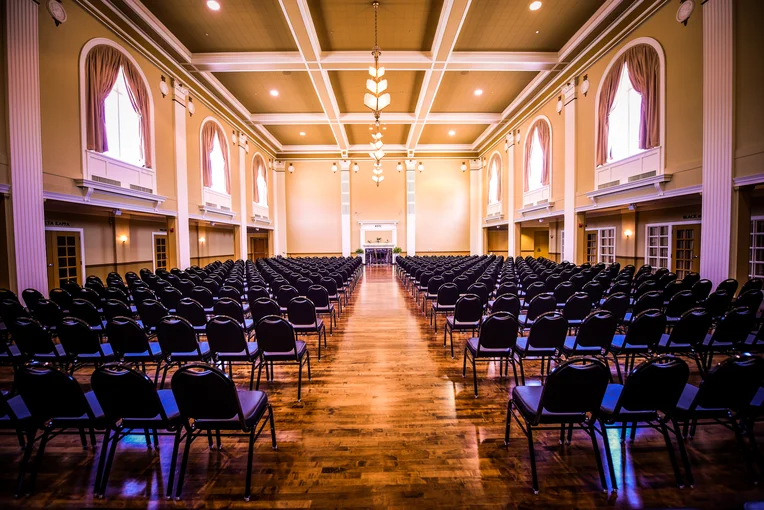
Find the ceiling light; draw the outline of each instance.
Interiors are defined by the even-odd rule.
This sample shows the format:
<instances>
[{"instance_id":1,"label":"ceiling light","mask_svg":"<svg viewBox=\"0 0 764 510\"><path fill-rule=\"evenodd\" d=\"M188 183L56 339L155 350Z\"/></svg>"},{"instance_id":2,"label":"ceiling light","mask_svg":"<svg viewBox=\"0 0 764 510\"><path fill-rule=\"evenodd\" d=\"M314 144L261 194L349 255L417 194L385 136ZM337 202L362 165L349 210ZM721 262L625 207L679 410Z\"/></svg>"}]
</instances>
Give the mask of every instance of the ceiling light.
<instances>
[{"instance_id":1,"label":"ceiling light","mask_svg":"<svg viewBox=\"0 0 764 510\"><path fill-rule=\"evenodd\" d=\"M539 31L538 30L534 33L539 34Z\"/></svg>"},{"instance_id":2,"label":"ceiling light","mask_svg":"<svg viewBox=\"0 0 764 510\"><path fill-rule=\"evenodd\" d=\"M466 163L464 162L462 162L460 167L462 172L465 172L467 168Z\"/></svg>"},{"instance_id":3,"label":"ceiling light","mask_svg":"<svg viewBox=\"0 0 764 510\"><path fill-rule=\"evenodd\" d=\"M306 133L301 131L300 133L299 131L299 135L302 136L306 136Z\"/></svg>"},{"instance_id":4,"label":"ceiling light","mask_svg":"<svg viewBox=\"0 0 764 510\"><path fill-rule=\"evenodd\" d=\"M419 162L417 168L421 174L422 171L423 173L424 167L424 166L422 162Z\"/></svg>"},{"instance_id":5,"label":"ceiling light","mask_svg":"<svg viewBox=\"0 0 764 510\"><path fill-rule=\"evenodd\" d=\"M455 130L449 130L448 133L449 136L455 136L456 133Z\"/></svg>"},{"instance_id":6,"label":"ceiling light","mask_svg":"<svg viewBox=\"0 0 764 510\"><path fill-rule=\"evenodd\" d=\"M477 96L481 96L483 94L483 90L481 89L477 89L474 91L474 95Z\"/></svg>"},{"instance_id":7,"label":"ceiling light","mask_svg":"<svg viewBox=\"0 0 764 510\"><path fill-rule=\"evenodd\" d=\"M378 17L379 1L375 0L372 4L374 9L374 45L371 52L374 61L373 65L368 68L370 77L366 82L366 92L363 98L364 105L372 111L375 120L374 124L375 130L370 127L372 134L371 150L369 154L375 162L372 179L378 187L383 180L381 162L385 154L383 148L382 135L381 131L387 130L385 126L380 126L380 113L391 104L391 97L388 91L388 80L382 79L385 74L385 69L378 64L381 52L378 42Z\"/></svg>"},{"instance_id":8,"label":"ceiling light","mask_svg":"<svg viewBox=\"0 0 764 510\"><path fill-rule=\"evenodd\" d=\"M208 8L214 11L216 11L220 10L221 6L219 2L215 0L207 0L206 4Z\"/></svg>"},{"instance_id":9,"label":"ceiling light","mask_svg":"<svg viewBox=\"0 0 764 510\"><path fill-rule=\"evenodd\" d=\"M357 162L356 161L353 165L353 169L354 173L358 173L359 169L359 166Z\"/></svg>"},{"instance_id":10,"label":"ceiling light","mask_svg":"<svg viewBox=\"0 0 764 510\"><path fill-rule=\"evenodd\" d=\"M331 166L331 171L334 173L336 173L338 169L338 167L336 163L333 163Z\"/></svg>"},{"instance_id":11,"label":"ceiling light","mask_svg":"<svg viewBox=\"0 0 764 510\"><path fill-rule=\"evenodd\" d=\"M538 0L534 0L529 6L529 8L531 11L535 11L541 8L542 4L542 2Z\"/></svg>"},{"instance_id":12,"label":"ceiling light","mask_svg":"<svg viewBox=\"0 0 764 510\"><path fill-rule=\"evenodd\" d=\"M270 95L274 97L278 97L279 95L279 91L275 89L271 89L273 90L270 90Z\"/></svg>"},{"instance_id":13,"label":"ceiling light","mask_svg":"<svg viewBox=\"0 0 764 510\"><path fill-rule=\"evenodd\" d=\"M289 174L290 173L294 173L294 167L292 163L290 163L288 167Z\"/></svg>"},{"instance_id":14,"label":"ceiling light","mask_svg":"<svg viewBox=\"0 0 764 510\"><path fill-rule=\"evenodd\" d=\"M400 162L398 162L396 166L397 171L400 172L402 171L403 167L402 163Z\"/></svg>"}]
</instances>

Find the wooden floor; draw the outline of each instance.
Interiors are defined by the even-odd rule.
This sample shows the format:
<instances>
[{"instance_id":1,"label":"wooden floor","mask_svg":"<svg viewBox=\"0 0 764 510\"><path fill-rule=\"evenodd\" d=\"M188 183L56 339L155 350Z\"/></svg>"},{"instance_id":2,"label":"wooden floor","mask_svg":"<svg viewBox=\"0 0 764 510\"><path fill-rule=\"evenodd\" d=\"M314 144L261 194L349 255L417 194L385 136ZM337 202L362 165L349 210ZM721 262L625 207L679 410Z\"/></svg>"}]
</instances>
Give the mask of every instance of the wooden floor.
<instances>
[{"instance_id":1,"label":"wooden floor","mask_svg":"<svg viewBox=\"0 0 764 510\"><path fill-rule=\"evenodd\" d=\"M209 451L204 440L194 443L182 502L170 502L163 499L170 460L171 438L162 438L160 452L148 451L142 437L120 442L105 501L92 499L96 452L81 450L78 437L58 437L48 445L35 496L14 500L11 495L20 453L13 437L0 438L0 506L48 507L249 507L418 507L559 508L640 507L740 508L747 501L764 500L764 493L750 483L733 436L722 428L700 431L689 447L697 487L677 489L661 435L641 430L636 442L622 450L615 433L610 437L620 489L616 496L601 493L590 441L578 431L571 446L560 446L554 431L536 437L541 494L532 495L527 442L515 426L509 447L503 444L504 419L511 383L498 379L498 365L481 365L479 399L474 398L470 371L464 380L461 373L464 336L457 339L455 361L442 346L442 333L435 335L387 266L368 268L320 363L316 360L313 340L313 380L304 384L302 404L296 401L296 373L294 368L277 368L275 382L263 386L274 406L279 450L272 450L266 433L256 445L252 502L242 500L246 456L246 439L224 439L224 451ZM235 374L238 385L245 386L248 373L243 368ZM9 371L2 372L3 387L8 387L11 375ZM86 385L90 374L83 369L77 376Z\"/></svg>"}]
</instances>

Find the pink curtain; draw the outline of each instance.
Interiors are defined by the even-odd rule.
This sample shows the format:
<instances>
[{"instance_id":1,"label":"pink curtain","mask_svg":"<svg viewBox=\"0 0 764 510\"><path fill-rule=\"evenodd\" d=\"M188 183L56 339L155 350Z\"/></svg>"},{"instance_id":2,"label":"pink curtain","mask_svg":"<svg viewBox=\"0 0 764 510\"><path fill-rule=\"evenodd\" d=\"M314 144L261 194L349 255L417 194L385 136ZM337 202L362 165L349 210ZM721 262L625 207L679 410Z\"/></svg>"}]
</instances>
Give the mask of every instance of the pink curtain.
<instances>
[{"instance_id":1,"label":"pink curtain","mask_svg":"<svg viewBox=\"0 0 764 510\"><path fill-rule=\"evenodd\" d=\"M539 140L542 150L543 159L541 181L542 186L549 185L550 180L551 148L550 144L551 138L550 128L547 122L540 118L535 124L535 129L538 134Z\"/></svg>"},{"instance_id":2,"label":"pink curtain","mask_svg":"<svg viewBox=\"0 0 764 510\"><path fill-rule=\"evenodd\" d=\"M608 157L608 148L609 116L615 99L624 62L624 57L619 57L613 64L608 74L604 77L601 89L597 113L598 123L597 127L595 161L596 166L604 165L607 161Z\"/></svg>"},{"instance_id":3,"label":"pink curtain","mask_svg":"<svg viewBox=\"0 0 764 510\"><path fill-rule=\"evenodd\" d=\"M524 180L523 178L525 192L529 191L529 183L530 163L535 124L528 130L525 142L523 171L524 173Z\"/></svg>"},{"instance_id":4,"label":"pink curtain","mask_svg":"<svg viewBox=\"0 0 764 510\"><path fill-rule=\"evenodd\" d=\"M122 66L126 82L128 86L128 95L134 110L140 114L140 137L143 153L145 167L152 168L152 157L150 139L151 120L150 115L150 104L149 95L142 78L137 68L126 58L122 54Z\"/></svg>"},{"instance_id":5,"label":"pink curtain","mask_svg":"<svg viewBox=\"0 0 764 510\"><path fill-rule=\"evenodd\" d=\"M497 153L493 158L495 164L497 184L497 197L498 201L502 201L502 170L501 159ZM493 162L491 167L494 168Z\"/></svg>"},{"instance_id":6,"label":"pink curtain","mask_svg":"<svg viewBox=\"0 0 764 510\"><path fill-rule=\"evenodd\" d=\"M630 80L635 91L642 96L639 133L639 148L648 149L660 145L659 124L659 85L660 61L656 50L648 44L639 44L628 49L625 53L623 58L627 66Z\"/></svg>"},{"instance_id":7,"label":"pink curtain","mask_svg":"<svg viewBox=\"0 0 764 510\"><path fill-rule=\"evenodd\" d=\"M104 45L99 45L92 48L86 58L85 68L86 78L86 99L87 103L86 118L86 144L88 149L101 153L108 151L108 143L105 122L104 102L116 81L122 61L122 54L110 46Z\"/></svg>"},{"instance_id":8,"label":"pink curtain","mask_svg":"<svg viewBox=\"0 0 764 510\"><path fill-rule=\"evenodd\" d=\"M224 167L225 185L226 193L230 194L231 190L230 179L229 149L226 136L222 129L214 123L218 137L221 148L221 150L224 160Z\"/></svg>"},{"instance_id":9,"label":"pink curtain","mask_svg":"<svg viewBox=\"0 0 764 510\"><path fill-rule=\"evenodd\" d=\"M265 167L263 158L258 155L254 158L253 163L253 172L254 180L253 184L254 190L254 199L256 203L261 203L261 198L268 198L266 197L260 197L260 192L258 184L258 179L261 175L267 186L267 172L265 171Z\"/></svg>"},{"instance_id":10,"label":"pink curtain","mask_svg":"<svg viewBox=\"0 0 764 510\"><path fill-rule=\"evenodd\" d=\"M207 122L202 126L201 137L201 152L203 156L202 161L202 167L203 185L208 188L212 186L212 166L210 156L213 148L217 125L213 122Z\"/></svg>"}]
</instances>

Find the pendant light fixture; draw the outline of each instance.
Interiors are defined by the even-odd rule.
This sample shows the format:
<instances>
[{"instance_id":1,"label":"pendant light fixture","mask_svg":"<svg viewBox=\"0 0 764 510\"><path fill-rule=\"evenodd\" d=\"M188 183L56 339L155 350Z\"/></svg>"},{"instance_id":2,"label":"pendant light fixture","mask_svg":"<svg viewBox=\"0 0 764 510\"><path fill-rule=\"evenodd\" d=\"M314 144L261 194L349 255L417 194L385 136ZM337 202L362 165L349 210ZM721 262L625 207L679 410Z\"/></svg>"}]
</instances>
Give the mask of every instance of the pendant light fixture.
<instances>
[{"instance_id":1,"label":"pendant light fixture","mask_svg":"<svg viewBox=\"0 0 764 510\"><path fill-rule=\"evenodd\" d=\"M374 59L374 65L369 67L370 78L365 82L367 91L364 96L364 105L371 110L374 116L374 123L371 129L372 133L371 149L369 153L374 162L372 179L378 186L384 179L381 160L385 156L384 145L382 139L383 135L380 126L380 112L391 103L390 94L386 91L388 87L387 80L383 78L385 74L385 68L379 66L379 60L381 53L378 43L378 14L379 2L375 0L372 4L374 8L374 46L371 53Z\"/></svg>"}]
</instances>

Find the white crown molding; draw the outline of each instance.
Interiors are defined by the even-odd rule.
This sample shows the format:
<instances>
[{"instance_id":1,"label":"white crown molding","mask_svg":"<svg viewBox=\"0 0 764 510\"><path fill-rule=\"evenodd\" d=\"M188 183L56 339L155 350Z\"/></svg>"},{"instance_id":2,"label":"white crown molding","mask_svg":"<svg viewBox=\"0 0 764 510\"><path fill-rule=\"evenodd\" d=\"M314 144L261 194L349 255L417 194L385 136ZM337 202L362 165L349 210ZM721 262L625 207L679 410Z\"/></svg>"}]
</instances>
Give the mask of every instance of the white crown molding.
<instances>
[{"instance_id":1,"label":"white crown molding","mask_svg":"<svg viewBox=\"0 0 764 510\"><path fill-rule=\"evenodd\" d=\"M232 72L301 71L305 71L305 63L299 52L292 51L290 52L231 52L209 53L195 53L191 55L190 61L199 71L220 72Z\"/></svg>"},{"instance_id":2,"label":"white crown molding","mask_svg":"<svg viewBox=\"0 0 764 510\"><path fill-rule=\"evenodd\" d=\"M739 187L755 185L764 183L764 173L745 176L734 177L733 180L734 187Z\"/></svg>"},{"instance_id":3,"label":"white crown molding","mask_svg":"<svg viewBox=\"0 0 764 510\"><path fill-rule=\"evenodd\" d=\"M43 191L43 199L69 203L86 204L90 206L98 206L106 208L117 209L134 212L148 213L153 215L177 217L177 211L165 210L157 210L153 207L142 206L126 203L100 199L91 197L87 199L83 196L66 194L57 192Z\"/></svg>"},{"instance_id":4,"label":"white crown molding","mask_svg":"<svg viewBox=\"0 0 764 510\"><path fill-rule=\"evenodd\" d=\"M418 144L416 151L417 154L428 153L453 153L457 152L461 153L468 152L472 152L472 148L471 144Z\"/></svg>"},{"instance_id":5,"label":"white crown molding","mask_svg":"<svg viewBox=\"0 0 764 510\"><path fill-rule=\"evenodd\" d=\"M448 60L444 63L448 71L478 70L489 71L541 71L552 70L559 62L557 52L480 52L466 51L464 52L453 52Z\"/></svg>"},{"instance_id":6,"label":"white crown molding","mask_svg":"<svg viewBox=\"0 0 764 510\"><path fill-rule=\"evenodd\" d=\"M622 3L627 0L606 0L600 7L587 21L565 44L558 53L558 59L561 63L566 58L575 47L579 45Z\"/></svg>"},{"instance_id":7,"label":"white crown molding","mask_svg":"<svg viewBox=\"0 0 764 510\"><path fill-rule=\"evenodd\" d=\"M397 152L406 152L406 146L402 144L384 144L384 150L386 153ZM355 145L351 145L349 151L352 152L356 152L367 153L371 151L370 145L366 144L357 144Z\"/></svg>"},{"instance_id":8,"label":"white crown molding","mask_svg":"<svg viewBox=\"0 0 764 510\"><path fill-rule=\"evenodd\" d=\"M11 188L9 184L0 184L0 195L8 195L10 194L10 190Z\"/></svg>"},{"instance_id":9,"label":"white crown molding","mask_svg":"<svg viewBox=\"0 0 764 510\"><path fill-rule=\"evenodd\" d=\"M637 204L645 202L652 202L665 199L696 194L701 194L702 190L702 184L690 186L671 190L659 191L652 193L641 195L637 197L626 197L616 200L598 203L594 203L584 206L576 207L575 212L583 212L601 209L605 209L624 206L631 204Z\"/></svg>"},{"instance_id":10,"label":"white crown molding","mask_svg":"<svg viewBox=\"0 0 764 510\"><path fill-rule=\"evenodd\" d=\"M249 117L252 123L262 125L323 125L329 122L326 113L279 113L277 114L253 114Z\"/></svg>"}]
</instances>

